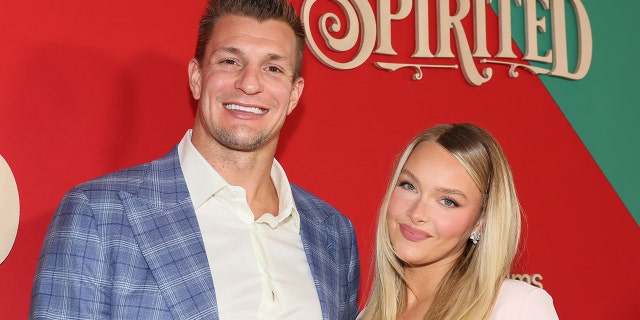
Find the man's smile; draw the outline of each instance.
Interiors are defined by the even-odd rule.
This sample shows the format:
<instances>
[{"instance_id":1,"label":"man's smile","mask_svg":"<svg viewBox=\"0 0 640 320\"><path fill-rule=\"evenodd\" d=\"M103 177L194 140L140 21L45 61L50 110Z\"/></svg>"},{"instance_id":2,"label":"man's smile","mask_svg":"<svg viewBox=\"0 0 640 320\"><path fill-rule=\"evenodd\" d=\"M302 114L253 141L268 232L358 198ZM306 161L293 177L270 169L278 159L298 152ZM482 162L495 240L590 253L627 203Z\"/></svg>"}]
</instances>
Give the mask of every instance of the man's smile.
<instances>
[{"instance_id":1,"label":"man's smile","mask_svg":"<svg viewBox=\"0 0 640 320\"><path fill-rule=\"evenodd\" d=\"M258 115L266 114L268 111L267 109L263 109L258 107L250 106L243 106L235 104L223 104L224 108L228 110L237 111L241 111L251 113Z\"/></svg>"}]
</instances>

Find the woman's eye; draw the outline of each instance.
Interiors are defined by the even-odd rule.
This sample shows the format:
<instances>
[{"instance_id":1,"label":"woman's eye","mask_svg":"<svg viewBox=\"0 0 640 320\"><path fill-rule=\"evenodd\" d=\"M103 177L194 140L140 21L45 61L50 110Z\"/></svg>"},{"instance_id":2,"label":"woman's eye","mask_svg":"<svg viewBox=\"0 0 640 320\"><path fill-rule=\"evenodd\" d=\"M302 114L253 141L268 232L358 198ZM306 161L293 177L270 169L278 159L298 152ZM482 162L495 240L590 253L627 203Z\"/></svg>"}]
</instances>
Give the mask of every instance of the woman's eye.
<instances>
[{"instance_id":1,"label":"woman's eye","mask_svg":"<svg viewBox=\"0 0 640 320\"><path fill-rule=\"evenodd\" d=\"M411 191L415 191L416 189L414 185L408 182L404 182L404 181L399 183L399 186Z\"/></svg>"},{"instance_id":2,"label":"woman's eye","mask_svg":"<svg viewBox=\"0 0 640 320\"><path fill-rule=\"evenodd\" d=\"M456 207L459 205L454 200L447 198L443 199L441 201L442 204L448 207Z\"/></svg>"}]
</instances>

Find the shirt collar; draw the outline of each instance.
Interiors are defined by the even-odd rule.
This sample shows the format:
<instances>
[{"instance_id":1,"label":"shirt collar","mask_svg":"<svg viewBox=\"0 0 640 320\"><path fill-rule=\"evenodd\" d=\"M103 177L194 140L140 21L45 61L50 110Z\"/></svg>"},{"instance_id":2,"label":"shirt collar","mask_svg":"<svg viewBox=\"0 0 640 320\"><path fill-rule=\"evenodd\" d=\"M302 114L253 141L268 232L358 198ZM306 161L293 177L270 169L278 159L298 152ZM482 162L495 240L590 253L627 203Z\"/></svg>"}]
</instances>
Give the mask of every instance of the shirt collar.
<instances>
[{"instance_id":1,"label":"shirt collar","mask_svg":"<svg viewBox=\"0 0 640 320\"><path fill-rule=\"evenodd\" d=\"M180 161L180 165L190 194L193 206L196 210L208 200L212 196L229 185L206 160L193 145L191 141L192 131L190 128L184 136L178 145L178 152ZM270 172L270 176L274 184L278 194L279 202L279 212L277 218L278 222L284 220L287 216L291 215L296 227L299 232L300 219L299 214L296 208L289 182L284 170L278 162L274 159Z\"/></svg>"},{"instance_id":2,"label":"shirt collar","mask_svg":"<svg viewBox=\"0 0 640 320\"><path fill-rule=\"evenodd\" d=\"M283 221L287 216L291 215L295 225L299 232L300 220L299 214L296 208L290 184L284 170L276 159L274 159L271 170L270 175L278 194L279 202L279 208L278 220Z\"/></svg>"}]
</instances>

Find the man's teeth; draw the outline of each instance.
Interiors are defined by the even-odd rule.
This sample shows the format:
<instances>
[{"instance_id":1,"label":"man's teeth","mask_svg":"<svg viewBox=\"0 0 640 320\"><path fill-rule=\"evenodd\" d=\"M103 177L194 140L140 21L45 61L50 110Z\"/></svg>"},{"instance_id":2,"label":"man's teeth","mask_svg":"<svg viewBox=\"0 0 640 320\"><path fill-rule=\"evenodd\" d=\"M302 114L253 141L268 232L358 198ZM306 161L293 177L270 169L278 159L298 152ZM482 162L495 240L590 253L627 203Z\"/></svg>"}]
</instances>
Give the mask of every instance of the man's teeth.
<instances>
[{"instance_id":1,"label":"man's teeth","mask_svg":"<svg viewBox=\"0 0 640 320\"><path fill-rule=\"evenodd\" d=\"M227 104L223 106L228 110L236 110L257 114L262 114L266 113L266 110L260 108L254 107L247 107L234 104Z\"/></svg>"}]
</instances>

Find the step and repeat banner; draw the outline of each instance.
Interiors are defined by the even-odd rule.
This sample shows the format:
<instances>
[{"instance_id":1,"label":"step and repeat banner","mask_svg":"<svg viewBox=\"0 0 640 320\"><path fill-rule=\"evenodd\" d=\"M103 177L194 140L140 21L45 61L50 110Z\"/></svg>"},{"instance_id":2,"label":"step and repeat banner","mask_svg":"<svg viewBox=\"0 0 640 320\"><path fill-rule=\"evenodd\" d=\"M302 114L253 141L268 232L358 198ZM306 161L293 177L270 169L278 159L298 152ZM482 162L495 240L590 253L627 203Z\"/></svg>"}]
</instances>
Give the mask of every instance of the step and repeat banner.
<instances>
[{"instance_id":1,"label":"step and repeat banner","mask_svg":"<svg viewBox=\"0 0 640 320\"><path fill-rule=\"evenodd\" d=\"M396 156L413 135L435 124L469 122L484 127L500 141L511 164L525 219L521 249L511 277L545 288L553 297L560 319L638 319L640 278L635 275L640 265L640 181L640 112L634 54L640 51L634 22L640 6L636 1L486 0L296 0L307 34L303 72L305 86L301 104L286 120L277 156L292 181L330 202L353 221L358 236L362 269L361 298L368 294L376 214ZM0 236L0 319L25 319L28 313L31 285L41 245L54 209L65 192L77 184L109 172L151 160L167 153L192 125L195 105L187 84L187 65L195 50L198 22L205 0L129 1L90 2L74 0L48 1L0 3Z\"/></svg>"}]
</instances>

